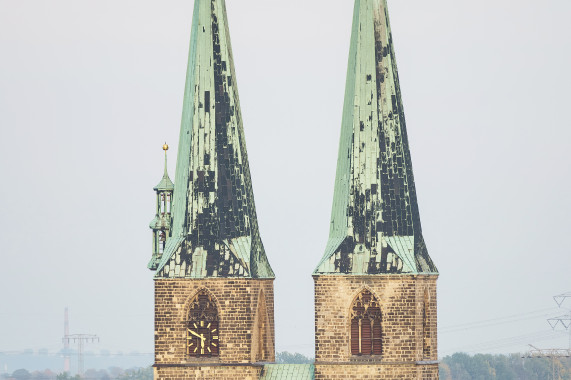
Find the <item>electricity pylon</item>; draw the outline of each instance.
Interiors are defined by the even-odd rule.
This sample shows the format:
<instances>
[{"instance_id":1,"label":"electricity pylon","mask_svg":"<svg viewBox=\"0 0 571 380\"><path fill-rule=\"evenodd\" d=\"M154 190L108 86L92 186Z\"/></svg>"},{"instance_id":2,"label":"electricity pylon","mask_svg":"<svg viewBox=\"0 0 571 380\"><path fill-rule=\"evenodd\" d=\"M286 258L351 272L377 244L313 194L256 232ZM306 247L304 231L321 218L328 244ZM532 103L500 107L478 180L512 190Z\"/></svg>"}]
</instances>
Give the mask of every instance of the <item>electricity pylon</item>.
<instances>
[{"instance_id":1,"label":"electricity pylon","mask_svg":"<svg viewBox=\"0 0 571 380\"><path fill-rule=\"evenodd\" d=\"M539 349L530 344L531 350L522 357L533 358L552 358L552 379L555 380L555 360L562 358L571 357L571 308L568 314L546 320L554 330L559 323L567 330L569 331L569 349L557 349L553 348L547 349ZM553 297L560 309L567 298L571 298L571 292L567 292ZM560 380L560 372L558 377Z\"/></svg>"},{"instance_id":2,"label":"electricity pylon","mask_svg":"<svg viewBox=\"0 0 571 380\"><path fill-rule=\"evenodd\" d=\"M571 309L569 309L569 312L565 315L553 318L548 319L548 322L553 330L560 324L567 330L569 331L569 350L571 350ZM558 305L560 309L567 298L571 298L571 292L567 292L553 297Z\"/></svg>"},{"instance_id":3,"label":"electricity pylon","mask_svg":"<svg viewBox=\"0 0 571 380\"><path fill-rule=\"evenodd\" d=\"M99 338L95 335L83 334L73 334L69 335L64 335L63 341L69 343L72 339L75 344L76 340L78 343L78 375L81 376L83 375L84 365L83 349L84 343L93 342L99 342Z\"/></svg>"}]
</instances>

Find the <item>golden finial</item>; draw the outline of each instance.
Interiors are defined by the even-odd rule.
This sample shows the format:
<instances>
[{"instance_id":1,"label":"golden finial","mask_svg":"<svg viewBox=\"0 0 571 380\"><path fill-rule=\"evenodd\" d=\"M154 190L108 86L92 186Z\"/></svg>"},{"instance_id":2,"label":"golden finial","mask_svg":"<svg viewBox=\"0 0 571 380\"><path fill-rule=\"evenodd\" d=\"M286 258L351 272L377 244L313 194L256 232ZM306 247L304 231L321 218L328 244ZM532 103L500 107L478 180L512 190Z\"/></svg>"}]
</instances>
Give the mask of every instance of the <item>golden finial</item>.
<instances>
[{"instance_id":1,"label":"golden finial","mask_svg":"<svg viewBox=\"0 0 571 380\"><path fill-rule=\"evenodd\" d=\"M166 151L170 148L169 147L165 141L165 144L163 146L163 150Z\"/></svg>"}]
</instances>

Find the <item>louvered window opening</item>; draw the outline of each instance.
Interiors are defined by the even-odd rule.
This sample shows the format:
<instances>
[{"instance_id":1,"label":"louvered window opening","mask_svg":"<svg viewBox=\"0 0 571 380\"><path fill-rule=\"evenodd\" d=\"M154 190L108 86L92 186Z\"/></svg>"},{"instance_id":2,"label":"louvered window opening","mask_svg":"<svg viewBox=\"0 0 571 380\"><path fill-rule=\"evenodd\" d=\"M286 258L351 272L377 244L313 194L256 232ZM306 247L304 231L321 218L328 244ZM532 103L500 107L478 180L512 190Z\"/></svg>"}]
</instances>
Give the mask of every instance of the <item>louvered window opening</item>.
<instances>
[{"instance_id":1,"label":"louvered window opening","mask_svg":"<svg viewBox=\"0 0 571 380\"><path fill-rule=\"evenodd\" d=\"M364 290L355 300L351 309L351 355L382 355L382 316L380 306L378 300L368 290Z\"/></svg>"}]
</instances>

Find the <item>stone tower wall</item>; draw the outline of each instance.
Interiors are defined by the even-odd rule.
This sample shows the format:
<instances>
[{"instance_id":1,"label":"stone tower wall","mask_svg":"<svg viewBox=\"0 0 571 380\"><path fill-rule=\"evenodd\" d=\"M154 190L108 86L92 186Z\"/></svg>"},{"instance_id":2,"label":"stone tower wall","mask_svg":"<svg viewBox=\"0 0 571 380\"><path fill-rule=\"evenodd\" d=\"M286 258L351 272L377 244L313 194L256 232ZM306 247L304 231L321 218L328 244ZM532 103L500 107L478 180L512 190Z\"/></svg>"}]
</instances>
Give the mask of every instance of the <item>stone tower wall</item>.
<instances>
[{"instance_id":1,"label":"stone tower wall","mask_svg":"<svg viewBox=\"0 0 571 380\"><path fill-rule=\"evenodd\" d=\"M231 379L256 379L262 367L250 364L260 361L275 361L275 356L273 279L218 278L205 279L155 279L155 379L200 379L204 378ZM186 325L189 303L200 290L207 290L214 298L218 307L220 338L220 353L219 357L203 358L189 357L186 353ZM259 299L265 299L265 307L259 304ZM259 328L262 323L265 329ZM266 315L260 316L260 311Z\"/></svg>"},{"instance_id":2,"label":"stone tower wall","mask_svg":"<svg viewBox=\"0 0 571 380\"><path fill-rule=\"evenodd\" d=\"M162 367L155 370L155 379L168 380L193 379L208 380L206 379L227 380L258 380L262 371L263 366L217 366L195 367Z\"/></svg>"},{"instance_id":3,"label":"stone tower wall","mask_svg":"<svg viewBox=\"0 0 571 380\"><path fill-rule=\"evenodd\" d=\"M437 350L437 328L436 275L314 275L315 291L315 330L316 380L323 379L438 379ZM366 288L379 300L382 313L383 343L383 355L360 356L352 355L350 349L350 314L351 306L357 295ZM423 309L426 304L426 321L423 325ZM425 327L426 333L422 334Z\"/></svg>"},{"instance_id":4,"label":"stone tower wall","mask_svg":"<svg viewBox=\"0 0 571 380\"><path fill-rule=\"evenodd\" d=\"M382 380L432 380L439 379L438 368L438 364L424 365L392 365L388 364L382 365L367 364L353 365L315 365L315 380L346 380L350 379L369 380L375 379Z\"/></svg>"}]
</instances>

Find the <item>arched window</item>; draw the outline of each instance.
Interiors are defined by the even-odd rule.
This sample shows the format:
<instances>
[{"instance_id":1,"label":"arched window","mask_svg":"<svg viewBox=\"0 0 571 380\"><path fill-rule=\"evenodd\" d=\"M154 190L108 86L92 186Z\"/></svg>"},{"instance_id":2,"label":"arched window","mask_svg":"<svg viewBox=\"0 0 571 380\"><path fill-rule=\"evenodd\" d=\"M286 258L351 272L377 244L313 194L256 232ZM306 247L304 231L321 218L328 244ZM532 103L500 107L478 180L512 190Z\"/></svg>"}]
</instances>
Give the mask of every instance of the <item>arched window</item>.
<instances>
[{"instance_id":1,"label":"arched window","mask_svg":"<svg viewBox=\"0 0 571 380\"><path fill-rule=\"evenodd\" d=\"M164 230L160 230L159 232L158 239L158 253L162 254L164 251L164 250L166 243L166 233Z\"/></svg>"},{"instance_id":2,"label":"arched window","mask_svg":"<svg viewBox=\"0 0 571 380\"><path fill-rule=\"evenodd\" d=\"M218 311L215 303L211 295L203 289L193 299L190 305L187 326L187 355L195 357L208 357L219 356L219 324Z\"/></svg>"},{"instance_id":3,"label":"arched window","mask_svg":"<svg viewBox=\"0 0 571 380\"><path fill-rule=\"evenodd\" d=\"M353 303L351 310L351 355L382 355L382 318L380 306L378 301L370 291L364 290L358 295Z\"/></svg>"}]
</instances>

